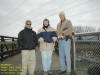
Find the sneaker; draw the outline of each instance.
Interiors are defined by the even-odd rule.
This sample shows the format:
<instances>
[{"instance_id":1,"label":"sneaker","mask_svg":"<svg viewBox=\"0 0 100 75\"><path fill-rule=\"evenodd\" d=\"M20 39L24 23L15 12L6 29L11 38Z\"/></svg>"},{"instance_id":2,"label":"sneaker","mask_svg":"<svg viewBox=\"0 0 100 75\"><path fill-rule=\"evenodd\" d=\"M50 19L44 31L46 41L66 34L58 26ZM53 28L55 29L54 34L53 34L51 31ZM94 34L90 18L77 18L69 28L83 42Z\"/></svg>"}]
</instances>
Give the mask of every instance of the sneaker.
<instances>
[{"instance_id":1,"label":"sneaker","mask_svg":"<svg viewBox=\"0 0 100 75\"><path fill-rule=\"evenodd\" d=\"M57 74L62 74L66 73L66 71L61 71Z\"/></svg>"}]
</instances>

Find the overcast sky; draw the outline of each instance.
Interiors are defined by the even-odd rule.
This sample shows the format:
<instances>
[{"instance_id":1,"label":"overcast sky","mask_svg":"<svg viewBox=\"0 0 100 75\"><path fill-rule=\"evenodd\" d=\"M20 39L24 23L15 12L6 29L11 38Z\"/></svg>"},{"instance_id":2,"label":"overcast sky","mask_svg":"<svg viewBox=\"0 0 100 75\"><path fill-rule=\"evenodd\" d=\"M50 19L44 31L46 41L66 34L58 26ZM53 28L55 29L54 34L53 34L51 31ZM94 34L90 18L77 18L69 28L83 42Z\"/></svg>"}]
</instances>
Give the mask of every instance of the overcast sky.
<instances>
[{"instance_id":1,"label":"overcast sky","mask_svg":"<svg viewBox=\"0 0 100 75\"><path fill-rule=\"evenodd\" d=\"M48 18L50 21L50 25L56 29L57 24L59 21L59 15L58 17L59 12L64 11L66 15L66 18L70 19L72 22L73 26L77 26L79 25L86 26L86 25L88 26L92 26L96 28L99 28L100 26L100 0L0 0L0 35L6 35L13 36L17 36L18 32L24 28L25 24L24 24L27 19L30 19L32 22L32 26L35 31L36 31L40 28L42 27L42 22L44 18Z\"/></svg>"}]
</instances>

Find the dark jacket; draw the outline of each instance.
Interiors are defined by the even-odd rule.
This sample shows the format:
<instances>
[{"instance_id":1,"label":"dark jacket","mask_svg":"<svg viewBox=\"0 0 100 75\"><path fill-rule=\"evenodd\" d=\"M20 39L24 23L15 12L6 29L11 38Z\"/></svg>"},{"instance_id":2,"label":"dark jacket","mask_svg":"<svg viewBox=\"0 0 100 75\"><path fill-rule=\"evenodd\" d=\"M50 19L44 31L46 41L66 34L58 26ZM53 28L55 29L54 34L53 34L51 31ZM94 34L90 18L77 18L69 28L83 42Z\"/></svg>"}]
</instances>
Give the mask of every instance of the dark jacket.
<instances>
[{"instance_id":1,"label":"dark jacket","mask_svg":"<svg viewBox=\"0 0 100 75\"><path fill-rule=\"evenodd\" d=\"M31 29L26 28L22 30L18 35L18 43L21 49L24 50L31 50L36 48L34 47L36 47L38 43L37 36L35 31L31 31L33 30Z\"/></svg>"},{"instance_id":2,"label":"dark jacket","mask_svg":"<svg viewBox=\"0 0 100 75\"><path fill-rule=\"evenodd\" d=\"M38 39L43 38L45 42L49 43L53 43L53 41L52 37L57 37L56 32L54 31L50 31L52 32L42 32L38 34Z\"/></svg>"},{"instance_id":3,"label":"dark jacket","mask_svg":"<svg viewBox=\"0 0 100 75\"><path fill-rule=\"evenodd\" d=\"M39 33L38 34L38 39L43 38L44 40L44 42L51 43L53 43L53 41L52 37L57 37L57 35L55 29L54 29L48 25L46 28L45 24L42 29L43 29L43 31ZM49 30L49 31L48 32L48 30Z\"/></svg>"}]
</instances>

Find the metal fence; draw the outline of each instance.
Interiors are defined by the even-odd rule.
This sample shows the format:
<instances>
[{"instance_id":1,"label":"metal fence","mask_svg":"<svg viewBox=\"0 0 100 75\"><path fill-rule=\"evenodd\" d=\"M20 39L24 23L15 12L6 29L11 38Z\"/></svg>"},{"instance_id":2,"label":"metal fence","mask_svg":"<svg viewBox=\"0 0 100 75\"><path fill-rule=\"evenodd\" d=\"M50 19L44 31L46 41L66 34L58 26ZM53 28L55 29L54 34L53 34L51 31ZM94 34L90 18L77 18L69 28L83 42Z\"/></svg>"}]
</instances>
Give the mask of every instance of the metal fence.
<instances>
[{"instance_id":1,"label":"metal fence","mask_svg":"<svg viewBox=\"0 0 100 75\"><path fill-rule=\"evenodd\" d=\"M75 56L74 54L75 58L75 70L78 71L85 71L89 73L87 74L94 75L100 75L100 32L94 32L96 33L91 33L77 34L75 36L75 45L74 52Z\"/></svg>"},{"instance_id":2,"label":"metal fence","mask_svg":"<svg viewBox=\"0 0 100 75\"><path fill-rule=\"evenodd\" d=\"M6 58L16 54L19 53L20 53L20 49L19 48L16 40L18 39L14 37L2 36L0 36L0 60L2 61Z\"/></svg>"}]
</instances>

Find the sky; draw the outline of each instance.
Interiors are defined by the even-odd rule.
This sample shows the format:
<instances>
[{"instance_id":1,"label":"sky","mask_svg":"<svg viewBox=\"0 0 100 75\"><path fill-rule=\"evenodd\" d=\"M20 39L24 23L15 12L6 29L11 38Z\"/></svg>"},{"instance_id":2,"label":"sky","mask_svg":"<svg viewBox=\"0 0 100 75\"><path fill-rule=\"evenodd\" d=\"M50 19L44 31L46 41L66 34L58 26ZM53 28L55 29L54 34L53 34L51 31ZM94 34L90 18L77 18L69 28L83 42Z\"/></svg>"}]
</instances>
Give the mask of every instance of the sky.
<instances>
[{"instance_id":1,"label":"sky","mask_svg":"<svg viewBox=\"0 0 100 75\"><path fill-rule=\"evenodd\" d=\"M56 29L57 25L57 22L58 24L60 20L59 17L59 13L63 11L65 14L67 19L71 20L71 21L74 27L75 26L91 26L96 28L96 29L100 27L100 0L0 0L0 35L12 36L17 37L18 33L25 27L25 22L26 20L30 20L32 21L32 25L33 31L34 29L37 33L38 28L39 30L43 25L43 19L48 18L50 21L50 25Z\"/></svg>"}]
</instances>

